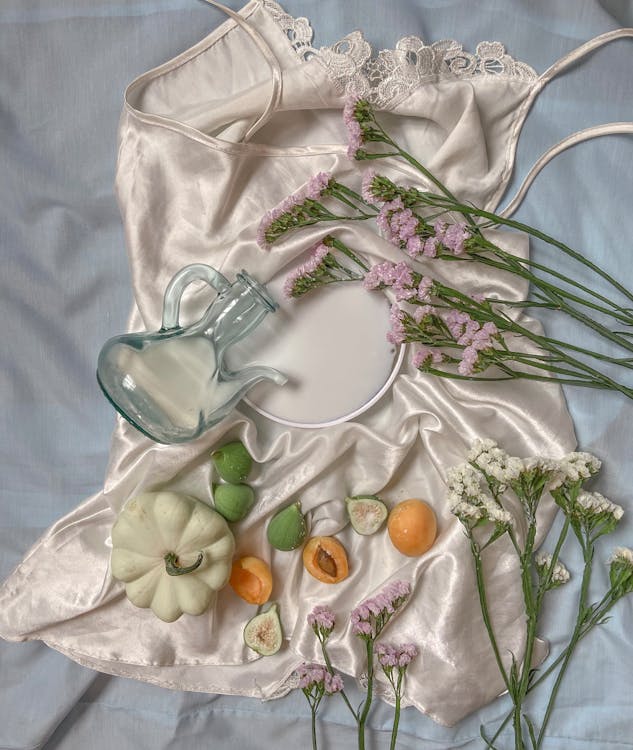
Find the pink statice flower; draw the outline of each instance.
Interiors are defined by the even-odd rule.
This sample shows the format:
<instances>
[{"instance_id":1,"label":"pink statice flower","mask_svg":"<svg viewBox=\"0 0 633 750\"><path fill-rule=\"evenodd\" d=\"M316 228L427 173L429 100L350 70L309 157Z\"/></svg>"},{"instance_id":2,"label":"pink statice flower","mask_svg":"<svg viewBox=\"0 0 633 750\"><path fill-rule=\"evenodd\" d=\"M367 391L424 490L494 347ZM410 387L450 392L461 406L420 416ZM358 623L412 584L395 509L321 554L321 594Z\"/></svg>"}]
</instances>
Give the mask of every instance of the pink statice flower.
<instances>
[{"instance_id":1,"label":"pink statice flower","mask_svg":"<svg viewBox=\"0 0 633 750\"><path fill-rule=\"evenodd\" d=\"M434 309L431 305L425 304L427 305L417 305L414 309L412 313L412 317L418 325L426 318L431 315L436 314Z\"/></svg>"},{"instance_id":2,"label":"pink statice flower","mask_svg":"<svg viewBox=\"0 0 633 750\"><path fill-rule=\"evenodd\" d=\"M352 611L350 618L353 633L364 640L375 640L392 617L406 602L410 598L411 588L409 584L402 580L397 580L386 585L376 596L365 600Z\"/></svg>"},{"instance_id":3,"label":"pink statice flower","mask_svg":"<svg viewBox=\"0 0 633 750\"><path fill-rule=\"evenodd\" d=\"M413 366L419 369L424 369L430 366L440 364L443 360L443 354L440 350L431 348L424 346L422 346L416 349L412 357L412 362Z\"/></svg>"},{"instance_id":4,"label":"pink statice flower","mask_svg":"<svg viewBox=\"0 0 633 750\"><path fill-rule=\"evenodd\" d=\"M318 200L328 188L332 179L332 175L329 173L321 171L312 177L310 179L303 189L304 196L309 199Z\"/></svg>"},{"instance_id":5,"label":"pink statice flower","mask_svg":"<svg viewBox=\"0 0 633 750\"><path fill-rule=\"evenodd\" d=\"M387 240L399 247L406 249L412 255L416 255L416 249L422 249L421 239L415 239L420 229L420 222L411 209L404 206L402 198L398 196L392 200L384 203L376 219L377 225Z\"/></svg>"},{"instance_id":6,"label":"pink statice flower","mask_svg":"<svg viewBox=\"0 0 633 750\"><path fill-rule=\"evenodd\" d=\"M469 346L464 348L458 367L459 374L466 376L472 376L478 369L480 352L473 346Z\"/></svg>"},{"instance_id":7,"label":"pink statice flower","mask_svg":"<svg viewBox=\"0 0 633 750\"><path fill-rule=\"evenodd\" d=\"M470 238L470 233L465 224L463 223L456 223L448 226L444 232L442 242L445 247L452 251L455 256L463 254L465 241Z\"/></svg>"},{"instance_id":8,"label":"pink statice flower","mask_svg":"<svg viewBox=\"0 0 633 750\"><path fill-rule=\"evenodd\" d=\"M373 170L369 169L364 172L362 179L361 194L366 202L373 205L377 205L380 201L373 193L372 184L377 173Z\"/></svg>"},{"instance_id":9,"label":"pink statice flower","mask_svg":"<svg viewBox=\"0 0 633 750\"><path fill-rule=\"evenodd\" d=\"M443 315L444 321L446 324L452 337L457 341L458 341L465 331L467 326L472 320L471 316L468 313L454 309L452 309Z\"/></svg>"},{"instance_id":10,"label":"pink statice flower","mask_svg":"<svg viewBox=\"0 0 633 750\"><path fill-rule=\"evenodd\" d=\"M322 243L318 243L313 249L310 256L306 262L294 270L286 277L283 287L283 293L285 297L289 299L300 296L307 291L314 282L318 280L317 276L326 270L325 263L326 259L330 254L330 249Z\"/></svg>"},{"instance_id":11,"label":"pink statice flower","mask_svg":"<svg viewBox=\"0 0 633 750\"><path fill-rule=\"evenodd\" d=\"M405 248L407 253L412 257L416 257L424 253L424 249L426 244L426 241L423 242L419 234L415 234L407 239Z\"/></svg>"},{"instance_id":12,"label":"pink statice flower","mask_svg":"<svg viewBox=\"0 0 633 750\"><path fill-rule=\"evenodd\" d=\"M408 300L416 296L414 273L407 263L403 261L396 264L386 261L371 267L365 276L363 283L364 288L371 290L376 288L387 287L393 288L397 300Z\"/></svg>"},{"instance_id":13,"label":"pink statice flower","mask_svg":"<svg viewBox=\"0 0 633 750\"><path fill-rule=\"evenodd\" d=\"M332 674L328 672L325 677L324 682L324 686L326 694L331 695L335 693L343 690L344 686L343 680L340 674Z\"/></svg>"},{"instance_id":14,"label":"pink statice flower","mask_svg":"<svg viewBox=\"0 0 633 750\"><path fill-rule=\"evenodd\" d=\"M391 327L387 334L387 340L391 343L398 345L403 344L406 338L406 333L404 324L405 316L404 311L395 303L391 308L390 317Z\"/></svg>"},{"instance_id":15,"label":"pink statice flower","mask_svg":"<svg viewBox=\"0 0 633 750\"><path fill-rule=\"evenodd\" d=\"M309 179L306 184L287 197L276 206L265 214L259 224L256 236L257 244L263 249L270 249L271 243L287 230L297 226L301 226L301 222L306 219L306 201L316 201L326 193L332 182L332 174L325 172L320 172Z\"/></svg>"},{"instance_id":16,"label":"pink statice flower","mask_svg":"<svg viewBox=\"0 0 633 750\"><path fill-rule=\"evenodd\" d=\"M416 646L411 643L396 645L379 643L376 647L376 652L379 663L385 672L388 674L395 668L404 672L412 661L418 654L418 650Z\"/></svg>"},{"instance_id":17,"label":"pink statice flower","mask_svg":"<svg viewBox=\"0 0 633 750\"><path fill-rule=\"evenodd\" d=\"M420 281L418 286L417 293L417 299L422 302L428 302L430 299L433 292L433 279L429 277L424 276Z\"/></svg>"},{"instance_id":18,"label":"pink statice flower","mask_svg":"<svg viewBox=\"0 0 633 750\"><path fill-rule=\"evenodd\" d=\"M330 673L324 665L303 663L294 671L299 681L299 688L303 690L306 695L312 693L332 695L344 689L343 681L340 675Z\"/></svg>"},{"instance_id":19,"label":"pink statice flower","mask_svg":"<svg viewBox=\"0 0 633 750\"><path fill-rule=\"evenodd\" d=\"M326 667L321 665L304 663L295 670L295 673L299 680L299 688L305 690L324 682L327 671Z\"/></svg>"},{"instance_id":20,"label":"pink statice flower","mask_svg":"<svg viewBox=\"0 0 633 750\"><path fill-rule=\"evenodd\" d=\"M325 642L331 633L335 625L335 616L332 610L327 605L317 605L310 613L307 617L308 624L310 625L320 641Z\"/></svg>"},{"instance_id":21,"label":"pink statice flower","mask_svg":"<svg viewBox=\"0 0 633 750\"><path fill-rule=\"evenodd\" d=\"M435 236L429 236L424 242L422 253L425 257L431 258L435 258L437 256L438 246L440 244L438 238Z\"/></svg>"},{"instance_id":22,"label":"pink statice flower","mask_svg":"<svg viewBox=\"0 0 633 750\"><path fill-rule=\"evenodd\" d=\"M393 263L387 261L373 265L366 274L364 278L363 285L364 289L372 290L377 289L383 286L390 286L392 282L392 273L394 265Z\"/></svg>"},{"instance_id":23,"label":"pink statice flower","mask_svg":"<svg viewBox=\"0 0 633 750\"><path fill-rule=\"evenodd\" d=\"M350 159L355 159L358 151L363 147L363 135L361 126L356 115L356 107L359 101L358 97L352 95L346 100L343 111L343 120L347 130L348 140L348 145L347 154Z\"/></svg>"}]
</instances>

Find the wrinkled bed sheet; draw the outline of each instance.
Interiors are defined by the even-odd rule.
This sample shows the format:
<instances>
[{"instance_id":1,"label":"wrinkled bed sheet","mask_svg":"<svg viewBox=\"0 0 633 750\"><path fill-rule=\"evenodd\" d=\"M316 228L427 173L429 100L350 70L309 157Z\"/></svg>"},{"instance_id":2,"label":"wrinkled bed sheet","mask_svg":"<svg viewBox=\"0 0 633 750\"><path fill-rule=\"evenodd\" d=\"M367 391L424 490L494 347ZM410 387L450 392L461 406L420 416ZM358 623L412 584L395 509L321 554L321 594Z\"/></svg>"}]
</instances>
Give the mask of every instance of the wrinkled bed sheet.
<instances>
[{"instance_id":1,"label":"wrinkled bed sheet","mask_svg":"<svg viewBox=\"0 0 633 750\"><path fill-rule=\"evenodd\" d=\"M112 187L116 154L116 131L123 89L135 76L188 48L225 18L197 0L95 2L88 0L5 0L0 11L0 237L2 260L0 307L5 330L0 372L0 456L0 578L5 578L47 527L101 487L114 417L95 384L94 367L101 342L124 329L131 296L121 225ZM309 738L308 708L300 692L273 702L172 691L87 670L39 643L0 644L0 748L153 747L293 747ZM511 54L541 72L564 53L598 33L633 24L633 9L628 3L567 2L479 2L474 16L472 3L417 0L346 2L285 0L287 12L310 17L318 45L331 43L359 26L376 48L391 47L402 34L415 33L428 41L450 37L472 50L480 40L502 40ZM630 253L631 136L609 136L578 146L558 157L538 178L516 217L562 238L633 286ZM620 604L611 623L583 644L571 668L549 728L546 748L624 748L633 746L633 693L627 657L633 645L630 627L633 601ZM529 115L518 150L515 185L544 150L574 130L602 122L631 119L631 40L618 41L588 58L546 88ZM597 489L633 512L631 428L633 405L609 393L566 389L580 447L604 458L603 475ZM400 747L480 748L479 724L494 727L507 708L501 699L449 730L408 708L401 721ZM333 700L321 713L322 747L355 747L355 733L343 704ZM571 626L575 580L551 601L544 629L556 654ZM374 747L386 745L392 710L377 704L371 720ZM611 543L632 545L633 527L627 515ZM543 319L550 335L579 336L575 328ZM542 694L531 707L536 718L543 710ZM605 585L607 568L598 566L597 584ZM547 251L535 242L534 257L544 259ZM567 567L578 569L580 561L566 554Z\"/></svg>"}]
</instances>

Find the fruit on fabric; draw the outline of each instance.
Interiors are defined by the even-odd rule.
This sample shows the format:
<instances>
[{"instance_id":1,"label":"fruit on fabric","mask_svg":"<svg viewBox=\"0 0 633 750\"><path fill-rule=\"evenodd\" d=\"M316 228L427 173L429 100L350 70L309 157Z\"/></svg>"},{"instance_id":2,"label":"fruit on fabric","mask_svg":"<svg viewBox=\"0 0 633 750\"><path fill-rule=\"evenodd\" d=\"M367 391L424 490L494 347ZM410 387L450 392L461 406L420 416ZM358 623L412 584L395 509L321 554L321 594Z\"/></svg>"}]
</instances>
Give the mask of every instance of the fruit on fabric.
<instances>
[{"instance_id":1,"label":"fruit on fabric","mask_svg":"<svg viewBox=\"0 0 633 750\"><path fill-rule=\"evenodd\" d=\"M247 646L258 653L264 656L272 655L276 653L280 650L283 640L283 636L277 603L273 603L266 612L257 615L248 621L244 629L243 637Z\"/></svg>"},{"instance_id":2,"label":"fruit on fabric","mask_svg":"<svg viewBox=\"0 0 633 750\"><path fill-rule=\"evenodd\" d=\"M360 495L345 498L347 511L350 519L351 524L355 531L362 535L372 535L378 531L388 516L388 510L385 504L377 497L373 495Z\"/></svg>"},{"instance_id":3,"label":"fruit on fabric","mask_svg":"<svg viewBox=\"0 0 633 750\"><path fill-rule=\"evenodd\" d=\"M349 570L347 555L344 547L336 538L327 536L317 536L309 539L303 550L303 562L306 569L312 576L322 582L332 584L340 582L348 576Z\"/></svg>"},{"instance_id":4,"label":"fruit on fabric","mask_svg":"<svg viewBox=\"0 0 633 750\"><path fill-rule=\"evenodd\" d=\"M253 461L246 448L241 441L234 441L224 445L212 454L212 459L215 469L220 477L225 481L234 484L239 484L244 482L247 478L251 470Z\"/></svg>"},{"instance_id":5,"label":"fruit on fabric","mask_svg":"<svg viewBox=\"0 0 633 750\"><path fill-rule=\"evenodd\" d=\"M425 502L418 499L408 499L397 504L391 511L388 518L387 526L390 540L398 551L407 556L420 556L430 549L434 542L437 534L437 525L434 510Z\"/></svg>"},{"instance_id":6,"label":"fruit on fabric","mask_svg":"<svg viewBox=\"0 0 633 750\"><path fill-rule=\"evenodd\" d=\"M243 520L248 514L252 508L255 502L255 494L251 487L245 484L227 484L214 485L213 490L214 509L219 513L229 522L237 522Z\"/></svg>"},{"instance_id":7,"label":"fruit on fabric","mask_svg":"<svg viewBox=\"0 0 633 750\"><path fill-rule=\"evenodd\" d=\"M300 502L295 502L275 514L269 523L267 530L267 537L270 544L276 549L284 551L289 551L295 549L301 545L307 536L307 527L304 515L301 510L301 506Z\"/></svg>"},{"instance_id":8,"label":"fruit on fabric","mask_svg":"<svg viewBox=\"0 0 633 750\"><path fill-rule=\"evenodd\" d=\"M165 622L173 622L183 614L200 615L215 601L216 593L228 582L235 544L233 535L224 518L209 506L190 496L168 491L143 493L129 500L120 512L112 530L111 570L114 577L124 582L127 597L136 607L151 608L155 615Z\"/></svg>"},{"instance_id":9,"label":"fruit on fabric","mask_svg":"<svg viewBox=\"0 0 633 750\"><path fill-rule=\"evenodd\" d=\"M246 556L234 561L231 571L229 582L235 593L247 602L251 604L261 605L268 601L272 592L273 580L270 568L266 562L254 556Z\"/></svg>"}]
</instances>

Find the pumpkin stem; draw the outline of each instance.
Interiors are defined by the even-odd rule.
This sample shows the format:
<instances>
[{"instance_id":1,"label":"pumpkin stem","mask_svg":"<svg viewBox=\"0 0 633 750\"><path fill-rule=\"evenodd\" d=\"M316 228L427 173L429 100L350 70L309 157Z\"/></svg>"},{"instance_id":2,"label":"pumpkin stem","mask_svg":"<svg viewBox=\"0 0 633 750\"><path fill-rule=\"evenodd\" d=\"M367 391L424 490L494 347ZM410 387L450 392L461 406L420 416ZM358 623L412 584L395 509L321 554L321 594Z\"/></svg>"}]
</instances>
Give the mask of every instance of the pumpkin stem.
<instances>
[{"instance_id":1,"label":"pumpkin stem","mask_svg":"<svg viewBox=\"0 0 633 750\"><path fill-rule=\"evenodd\" d=\"M197 569L200 565L204 557L203 552L200 552L195 562L188 566L182 568L179 564L177 555L173 552L169 552L164 557L166 571L169 575L174 576L183 575L191 572Z\"/></svg>"}]
</instances>

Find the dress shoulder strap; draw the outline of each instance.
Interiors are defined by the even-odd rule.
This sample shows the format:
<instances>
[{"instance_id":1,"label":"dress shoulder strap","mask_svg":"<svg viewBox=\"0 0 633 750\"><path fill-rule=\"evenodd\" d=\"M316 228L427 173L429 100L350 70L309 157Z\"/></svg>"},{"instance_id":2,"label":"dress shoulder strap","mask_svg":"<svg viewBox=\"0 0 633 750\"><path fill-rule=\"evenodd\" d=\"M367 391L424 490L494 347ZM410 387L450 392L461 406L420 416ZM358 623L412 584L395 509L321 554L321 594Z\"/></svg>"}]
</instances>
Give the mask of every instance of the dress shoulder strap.
<instances>
[{"instance_id":1,"label":"dress shoulder strap","mask_svg":"<svg viewBox=\"0 0 633 750\"><path fill-rule=\"evenodd\" d=\"M556 156L572 146L597 137L614 134L633 134L633 122L614 122L590 127L572 134L563 139L548 150L539 158L527 174L517 192L503 210L499 212L501 216L508 217L515 212L523 200L533 182L542 169ZM540 91L554 78L560 73L597 49L617 39L629 37L633 37L633 28L623 28L604 33L581 45L561 58L548 68L537 80L534 88L531 93L527 106L529 108Z\"/></svg>"},{"instance_id":2,"label":"dress shoulder strap","mask_svg":"<svg viewBox=\"0 0 633 750\"><path fill-rule=\"evenodd\" d=\"M261 52L271 71L271 90L267 106L249 128L244 136L243 140L248 141L256 131L266 123L277 108L281 97L282 89L282 75L279 61L268 43L263 36L256 28L240 15L216 0L203 0L226 14L236 22L250 37Z\"/></svg>"}]
</instances>

